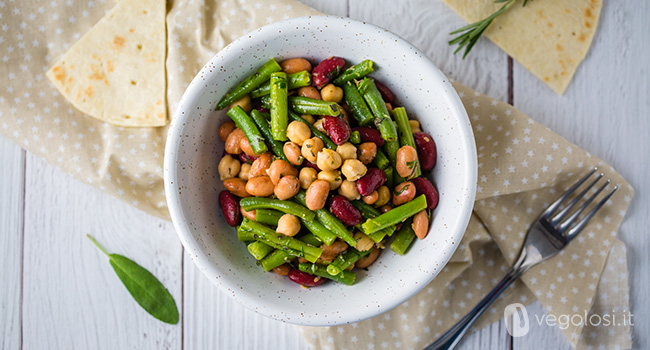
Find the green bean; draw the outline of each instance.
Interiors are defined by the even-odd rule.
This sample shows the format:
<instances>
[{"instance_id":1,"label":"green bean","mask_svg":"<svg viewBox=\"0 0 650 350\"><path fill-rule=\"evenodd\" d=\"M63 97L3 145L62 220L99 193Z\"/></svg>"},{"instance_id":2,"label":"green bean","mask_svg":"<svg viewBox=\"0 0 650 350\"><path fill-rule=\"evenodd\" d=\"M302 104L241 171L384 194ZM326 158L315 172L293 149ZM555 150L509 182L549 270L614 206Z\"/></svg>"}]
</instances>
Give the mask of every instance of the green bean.
<instances>
[{"instance_id":1,"label":"green bean","mask_svg":"<svg viewBox=\"0 0 650 350\"><path fill-rule=\"evenodd\" d=\"M417 146L415 142L413 134L410 126L408 117L404 107L398 107L392 110L392 114L396 122L399 134L399 141L401 146L410 146L417 150ZM419 159L416 163L416 168L413 174L410 178L414 178L418 177L422 174L420 166Z\"/></svg>"},{"instance_id":2,"label":"green bean","mask_svg":"<svg viewBox=\"0 0 650 350\"><path fill-rule=\"evenodd\" d=\"M350 202L360 211L363 218L366 219L374 218L380 215L381 215L381 213L373 207L360 200L354 200Z\"/></svg>"},{"instance_id":3,"label":"green bean","mask_svg":"<svg viewBox=\"0 0 650 350\"><path fill-rule=\"evenodd\" d=\"M327 272L327 267L322 265L305 263L299 263L299 270L307 273L325 278L341 283L348 285L353 285L356 278L356 274L351 271L342 271L336 275L332 275Z\"/></svg>"},{"instance_id":4,"label":"green bean","mask_svg":"<svg viewBox=\"0 0 650 350\"><path fill-rule=\"evenodd\" d=\"M275 250L274 248L264 243L259 241L256 241L249 244L248 244L247 248L249 252L256 260L260 260L266 256L270 253Z\"/></svg>"},{"instance_id":5,"label":"green bean","mask_svg":"<svg viewBox=\"0 0 650 350\"><path fill-rule=\"evenodd\" d=\"M350 67L347 69L335 79L332 82L333 85L341 86L350 81L354 79L359 79L366 76L374 71L374 62L370 60L364 60L358 64Z\"/></svg>"},{"instance_id":6,"label":"green bean","mask_svg":"<svg viewBox=\"0 0 650 350\"><path fill-rule=\"evenodd\" d=\"M290 96L289 99L289 105L291 109L300 114L323 115L333 116L337 116L341 114L341 107L337 103L313 99L305 97L299 96Z\"/></svg>"},{"instance_id":7,"label":"green bean","mask_svg":"<svg viewBox=\"0 0 650 350\"><path fill-rule=\"evenodd\" d=\"M385 228L373 233L368 235L368 237L376 243L378 243L382 241L386 236L392 236L396 229L397 228L393 225Z\"/></svg>"},{"instance_id":8,"label":"green bean","mask_svg":"<svg viewBox=\"0 0 650 350\"><path fill-rule=\"evenodd\" d=\"M352 235L347 229L344 224L329 211L325 209L320 209L315 211L317 217L319 222L327 229L343 240L351 246L356 248L356 241ZM305 203L306 193L303 189L294 196L294 200L298 201L300 203Z\"/></svg>"},{"instance_id":9,"label":"green bean","mask_svg":"<svg viewBox=\"0 0 650 350\"><path fill-rule=\"evenodd\" d=\"M347 104L350 108L352 115L357 121L360 125L365 126L370 124L375 120L371 112L355 84L348 82L342 86L344 93L345 100Z\"/></svg>"},{"instance_id":10,"label":"green bean","mask_svg":"<svg viewBox=\"0 0 650 350\"><path fill-rule=\"evenodd\" d=\"M409 218L402 226L391 243L390 248L392 250L396 253L400 255L404 255L414 240L416 236L411 226L412 218Z\"/></svg>"},{"instance_id":11,"label":"green bean","mask_svg":"<svg viewBox=\"0 0 650 350\"><path fill-rule=\"evenodd\" d=\"M265 271L269 271L276 267L277 267L285 263L291 262L292 256L286 252L282 250L275 250L260 261L261 266L263 267Z\"/></svg>"},{"instance_id":12,"label":"green bean","mask_svg":"<svg viewBox=\"0 0 650 350\"><path fill-rule=\"evenodd\" d=\"M287 214L291 214L307 220L312 220L315 218L315 214L304 206L289 201L269 198L257 197L248 197L241 199L240 204L242 208L247 211L254 209L275 209Z\"/></svg>"},{"instance_id":13,"label":"green bean","mask_svg":"<svg viewBox=\"0 0 650 350\"><path fill-rule=\"evenodd\" d=\"M256 240L260 240L269 245L277 249L282 249L288 253L295 256L304 258L311 262L315 262L319 258L322 253L322 249L310 245L291 237L286 236L278 233L276 231L245 217L241 225L254 231Z\"/></svg>"},{"instance_id":14,"label":"green bean","mask_svg":"<svg viewBox=\"0 0 650 350\"><path fill-rule=\"evenodd\" d=\"M262 224L268 225L277 226L280 218L284 213L279 211L267 209L255 209L255 221L256 221Z\"/></svg>"},{"instance_id":15,"label":"green bean","mask_svg":"<svg viewBox=\"0 0 650 350\"><path fill-rule=\"evenodd\" d=\"M383 170L390 165L390 161L382 150L378 148L374 160L373 158L373 163L379 168Z\"/></svg>"},{"instance_id":16,"label":"green bean","mask_svg":"<svg viewBox=\"0 0 650 350\"><path fill-rule=\"evenodd\" d=\"M288 139L286 133L288 122L288 103L287 99L288 93L287 74L283 72L276 72L271 74L270 80L271 88L270 93L271 130L274 140L281 141L285 141Z\"/></svg>"},{"instance_id":17,"label":"green bean","mask_svg":"<svg viewBox=\"0 0 650 350\"><path fill-rule=\"evenodd\" d=\"M253 120L265 138L269 143L274 154L284 160L288 161L283 151L283 143L279 141L273 139L273 138L267 117L268 115L270 120L270 115L267 113L262 113L255 109L252 110L250 115Z\"/></svg>"},{"instance_id":18,"label":"green bean","mask_svg":"<svg viewBox=\"0 0 650 350\"><path fill-rule=\"evenodd\" d=\"M307 70L287 75L288 85L288 90L290 90L302 87L311 85L311 75ZM263 84L259 87L251 92L250 95L251 98L258 98L270 94L270 90L271 86L270 82L268 82Z\"/></svg>"},{"instance_id":19,"label":"green bean","mask_svg":"<svg viewBox=\"0 0 650 350\"><path fill-rule=\"evenodd\" d=\"M243 241L241 242L249 241L253 241L255 240L254 233L253 231L240 225L240 226L237 227L237 235L238 241Z\"/></svg>"},{"instance_id":20,"label":"green bean","mask_svg":"<svg viewBox=\"0 0 650 350\"><path fill-rule=\"evenodd\" d=\"M359 91L372 111L375 125L380 132L383 139L387 141L396 141L398 138L396 127L391 119L383 99L374 82L374 80L366 77L358 85Z\"/></svg>"},{"instance_id":21,"label":"green bean","mask_svg":"<svg viewBox=\"0 0 650 350\"><path fill-rule=\"evenodd\" d=\"M306 243L317 247L321 246L323 242L315 235L312 233L307 233L298 239Z\"/></svg>"},{"instance_id":22,"label":"green bean","mask_svg":"<svg viewBox=\"0 0 650 350\"><path fill-rule=\"evenodd\" d=\"M309 127L311 131L314 135L322 140L324 144L327 148L335 150L337 146L329 137L329 136L317 129L317 128L295 113L290 111L289 116L291 120L298 121L305 123Z\"/></svg>"},{"instance_id":23,"label":"green bean","mask_svg":"<svg viewBox=\"0 0 650 350\"><path fill-rule=\"evenodd\" d=\"M282 71L280 65L273 59L271 59L257 70L257 71L243 81L227 93L217 104L217 110L222 109L237 100L243 97L269 79L270 75L275 72Z\"/></svg>"},{"instance_id":24,"label":"green bean","mask_svg":"<svg viewBox=\"0 0 650 350\"><path fill-rule=\"evenodd\" d=\"M396 140L392 141L386 141L383 147L385 152L390 160L390 164L394 171L396 168L396 162L397 158L396 155L399 148L399 142ZM405 180L396 172L394 172L394 184L398 184L403 182Z\"/></svg>"},{"instance_id":25,"label":"green bean","mask_svg":"<svg viewBox=\"0 0 650 350\"><path fill-rule=\"evenodd\" d=\"M322 224L315 220L311 221L309 220L301 219L303 225L314 235L320 240L329 246L335 239L336 241L337 236L326 228Z\"/></svg>"},{"instance_id":26,"label":"green bean","mask_svg":"<svg viewBox=\"0 0 650 350\"><path fill-rule=\"evenodd\" d=\"M337 275L341 272L352 266L361 258L369 254L372 249L365 251L358 251L355 249L349 249L344 253L339 255L336 260L327 266L327 272L332 275Z\"/></svg>"},{"instance_id":27,"label":"green bean","mask_svg":"<svg viewBox=\"0 0 650 350\"><path fill-rule=\"evenodd\" d=\"M416 198L381 215L375 218L366 220L361 226L364 233L368 235L390 226L401 222L423 210L427 207L426 199L425 195L421 195Z\"/></svg>"},{"instance_id":28,"label":"green bean","mask_svg":"<svg viewBox=\"0 0 650 350\"><path fill-rule=\"evenodd\" d=\"M249 143L254 153L259 155L267 151L268 149L264 139L254 122L239 105L238 105L228 110L227 114L243 132Z\"/></svg>"},{"instance_id":29,"label":"green bean","mask_svg":"<svg viewBox=\"0 0 650 350\"><path fill-rule=\"evenodd\" d=\"M385 174L386 178L386 183L385 183L388 188L391 189L395 186L395 176L398 173L394 172L393 167L389 166L384 169L383 170Z\"/></svg>"},{"instance_id":30,"label":"green bean","mask_svg":"<svg viewBox=\"0 0 650 350\"><path fill-rule=\"evenodd\" d=\"M349 139L351 143L357 145L361 143L360 132L357 130L351 132Z\"/></svg>"}]
</instances>

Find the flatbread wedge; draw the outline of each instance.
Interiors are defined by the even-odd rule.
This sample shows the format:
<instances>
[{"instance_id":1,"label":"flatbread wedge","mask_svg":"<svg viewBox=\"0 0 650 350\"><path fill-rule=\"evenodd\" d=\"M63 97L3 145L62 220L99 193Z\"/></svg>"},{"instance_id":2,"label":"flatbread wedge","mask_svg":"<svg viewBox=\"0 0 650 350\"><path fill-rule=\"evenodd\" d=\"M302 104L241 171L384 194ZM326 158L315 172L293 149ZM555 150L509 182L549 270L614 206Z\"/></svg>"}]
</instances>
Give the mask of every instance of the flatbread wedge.
<instances>
[{"instance_id":1,"label":"flatbread wedge","mask_svg":"<svg viewBox=\"0 0 650 350\"><path fill-rule=\"evenodd\" d=\"M529 0L524 8L521 1L515 2L505 13L495 19L483 34L491 40L522 65L559 94L563 93L569 84L578 66L587 54L597 27L602 6L602 0ZM504 3L497 3L493 0L444 0L453 10L470 23L486 18L501 7Z\"/></svg>"},{"instance_id":2,"label":"flatbread wedge","mask_svg":"<svg viewBox=\"0 0 650 350\"><path fill-rule=\"evenodd\" d=\"M59 61L48 71L47 75L61 93L80 111L100 120L119 126L152 127L165 125L167 121L165 68L166 38L165 24L166 0L145 0L129 1L125 0L120 2L61 57Z\"/></svg>"}]
</instances>

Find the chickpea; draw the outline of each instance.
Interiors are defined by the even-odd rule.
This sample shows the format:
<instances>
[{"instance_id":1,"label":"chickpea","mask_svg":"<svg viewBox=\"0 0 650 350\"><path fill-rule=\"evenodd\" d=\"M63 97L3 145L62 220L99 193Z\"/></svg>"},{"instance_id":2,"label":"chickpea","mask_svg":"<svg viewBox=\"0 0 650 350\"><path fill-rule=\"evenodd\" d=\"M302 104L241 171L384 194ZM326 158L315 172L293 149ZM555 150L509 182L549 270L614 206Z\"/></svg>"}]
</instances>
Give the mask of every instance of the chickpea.
<instances>
[{"instance_id":1,"label":"chickpea","mask_svg":"<svg viewBox=\"0 0 650 350\"><path fill-rule=\"evenodd\" d=\"M239 160L235 159L229 154L226 154L220 161L218 166L218 170L220 177L222 181L226 179L235 177L239 174L241 164Z\"/></svg>"},{"instance_id":2,"label":"chickpea","mask_svg":"<svg viewBox=\"0 0 650 350\"><path fill-rule=\"evenodd\" d=\"M342 162L341 156L333 150L329 149L323 149L322 151L318 152L317 157L316 163L318 167L322 170L334 170L340 167Z\"/></svg>"},{"instance_id":3,"label":"chickpea","mask_svg":"<svg viewBox=\"0 0 650 350\"><path fill-rule=\"evenodd\" d=\"M304 123L299 121L292 121L288 126L286 132L287 137L293 142L299 145L303 144L305 140L309 139L311 136L311 131L308 126Z\"/></svg>"},{"instance_id":4,"label":"chickpea","mask_svg":"<svg viewBox=\"0 0 650 350\"><path fill-rule=\"evenodd\" d=\"M377 145L373 142L366 142L361 144L360 144L358 148L358 158L362 163L367 165L368 164L372 162L372 161L375 157L377 153Z\"/></svg>"},{"instance_id":5,"label":"chickpea","mask_svg":"<svg viewBox=\"0 0 650 350\"><path fill-rule=\"evenodd\" d=\"M421 128L420 123L416 120L409 120L409 123L412 133L420 132L422 131Z\"/></svg>"},{"instance_id":6,"label":"chickpea","mask_svg":"<svg viewBox=\"0 0 650 350\"><path fill-rule=\"evenodd\" d=\"M317 159L317 154L324 148L324 144L322 140L318 137L314 137L304 141L302 145L301 152L303 157L309 161L315 163Z\"/></svg>"},{"instance_id":7,"label":"chickpea","mask_svg":"<svg viewBox=\"0 0 650 350\"><path fill-rule=\"evenodd\" d=\"M283 276L287 276L288 275L290 270L291 270L291 266L289 264L285 263L272 269L272 271L279 275Z\"/></svg>"},{"instance_id":8,"label":"chickpea","mask_svg":"<svg viewBox=\"0 0 650 350\"><path fill-rule=\"evenodd\" d=\"M230 134L236 127L235 123L232 121L227 121L220 125L218 132L220 140L224 142L225 142Z\"/></svg>"},{"instance_id":9,"label":"chickpea","mask_svg":"<svg viewBox=\"0 0 650 350\"><path fill-rule=\"evenodd\" d=\"M240 99L233 102L229 105L229 109L234 107L236 106L240 106L245 112L249 113L252 109L251 99L249 95L246 95L241 98Z\"/></svg>"},{"instance_id":10,"label":"chickpea","mask_svg":"<svg viewBox=\"0 0 650 350\"><path fill-rule=\"evenodd\" d=\"M306 192L306 205L310 210L314 211L320 209L322 209L325 205L329 191L330 185L328 181L317 179L311 183L309 187Z\"/></svg>"},{"instance_id":11,"label":"chickpea","mask_svg":"<svg viewBox=\"0 0 650 350\"><path fill-rule=\"evenodd\" d=\"M278 199L283 200L289 199L297 194L300 188L300 182L296 176L283 176L280 180L274 189L274 193Z\"/></svg>"},{"instance_id":12,"label":"chickpea","mask_svg":"<svg viewBox=\"0 0 650 350\"><path fill-rule=\"evenodd\" d=\"M266 197L271 195L274 191L274 185L270 180L269 176L258 176L248 180L245 187L246 190L250 195L258 197Z\"/></svg>"},{"instance_id":13,"label":"chickpea","mask_svg":"<svg viewBox=\"0 0 650 350\"><path fill-rule=\"evenodd\" d=\"M340 254L346 251L349 247L347 243L338 239L330 245L326 245L324 244L320 246L323 251L320 258L322 260L325 262L330 262L334 260Z\"/></svg>"},{"instance_id":14,"label":"chickpea","mask_svg":"<svg viewBox=\"0 0 650 350\"><path fill-rule=\"evenodd\" d=\"M379 208L379 210L382 214L387 212L393 209L393 208L390 204L386 204L388 205L385 205Z\"/></svg>"},{"instance_id":15,"label":"chickpea","mask_svg":"<svg viewBox=\"0 0 650 350\"><path fill-rule=\"evenodd\" d=\"M303 58L292 58L282 61L280 65L282 69L286 74L291 74L303 71L311 72L312 68L311 63L307 60Z\"/></svg>"},{"instance_id":16,"label":"chickpea","mask_svg":"<svg viewBox=\"0 0 650 350\"><path fill-rule=\"evenodd\" d=\"M350 125L349 110L349 108L346 104L345 106L340 108L341 114L342 119L349 125Z\"/></svg>"},{"instance_id":17,"label":"chickpea","mask_svg":"<svg viewBox=\"0 0 650 350\"><path fill-rule=\"evenodd\" d=\"M341 168L342 173L347 179L351 181L355 181L359 179L365 175L367 171L366 167L361 161L354 159L347 159L343 164Z\"/></svg>"},{"instance_id":18,"label":"chickpea","mask_svg":"<svg viewBox=\"0 0 650 350\"><path fill-rule=\"evenodd\" d=\"M236 127L228 136L225 142L225 149L227 153L232 154L240 154L242 151L240 144L242 138L246 138L242 130Z\"/></svg>"},{"instance_id":19,"label":"chickpea","mask_svg":"<svg viewBox=\"0 0 650 350\"><path fill-rule=\"evenodd\" d=\"M357 200L361 197L356 185L356 182L352 181L345 179L347 180L343 180L338 190L338 193L347 199L351 201L352 200Z\"/></svg>"},{"instance_id":20,"label":"chickpea","mask_svg":"<svg viewBox=\"0 0 650 350\"><path fill-rule=\"evenodd\" d=\"M391 194L389 189L387 186L383 185L384 186L380 186L377 190L378 194L378 198L376 202L374 204L376 207L380 207L386 205L391 199Z\"/></svg>"},{"instance_id":21,"label":"chickpea","mask_svg":"<svg viewBox=\"0 0 650 350\"><path fill-rule=\"evenodd\" d=\"M393 205L398 206L402 204L406 203L410 201L414 198L416 194L416 190L415 186L412 182L406 181L396 186L393 193L392 201Z\"/></svg>"},{"instance_id":22,"label":"chickpea","mask_svg":"<svg viewBox=\"0 0 650 350\"><path fill-rule=\"evenodd\" d=\"M267 175L267 169L269 168L273 158L271 152L266 152L253 162L249 171L249 179L259 176L263 176Z\"/></svg>"},{"instance_id":23,"label":"chickpea","mask_svg":"<svg viewBox=\"0 0 650 350\"><path fill-rule=\"evenodd\" d=\"M285 155L291 164L297 166L301 165L304 159L302 155L300 146L293 142L290 141L285 143L283 147L283 151Z\"/></svg>"},{"instance_id":24,"label":"chickpea","mask_svg":"<svg viewBox=\"0 0 650 350\"><path fill-rule=\"evenodd\" d=\"M326 129L325 131L323 124L323 119L321 118L314 122L313 126L318 130L324 133L326 133Z\"/></svg>"},{"instance_id":25,"label":"chickpea","mask_svg":"<svg viewBox=\"0 0 650 350\"><path fill-rule=\"evenodd\" d=\"M240 147L245 154L251 156L257 157L258 156L253 150L247 138L245 137L240 140Z\"/></svg>"},{"instance_id":26,"label":"chickpea","mask_svg":"<svg viewBox=\"0 0 650 350\"><path fill-rule=\"evenodd\" d=\"M413 217L413 221L411 225L416 235L419 239L423 239L428 235L429 220L428 215L426 210L422 210Z\"/></svg>"},{"instance_id":27,"label":"chickpea","mask_svg":"<svg viewBox=\"0 0 650 350\"><path fill-rule=\"evenodd\" d=\"M245 189L246 181L242 180L243 179L232 177L234 178L225 179L223 182L225 188L230 192L236 196L243 198L249 196Z\"/></svg>"},{"instance_id":28,"label":"chickpea","mask_svg":"<svg viewBox=\"0 0 650 350\"><path fill-rule=\"evenodd\" d=\"M342 178L340 172L336 170L329 170L327 171L322 171L318 173L318 179L325 180L329 182L330 186L330 190L334 190L340 187L340 186L342 182Z\"/></svg>"},{"instance_id":29,"label":"chickpea","mask_svg":"<svg viewBox=\"0 0 650 350\"><path fill-rule=\"evenodd\" d=\"M379 197L379 194L377 190L373 191L373 192L366 196L362 197L363 202L369 205L372 205L376 203Z\"/></svg>"},{"instance_id":30,"label":"chickpea","mask_svg":"<svg viewBox=\"0 0 650 350\"><path fill-rule=\"evenodd\" d=\"M313 181L317 179L317 172L315 169L307 167L303 167L300 171L299 175L299 179L300 183L302 189L306 189L310 186Z\"/></svg>"},{"instance_id":31,"label":"chickpea","mask_svg":"<svg viewBox=\"0 0 650 350\"><path fill-rule=\"evenodd\" d=\"M357 148L351 143L349 142L344 143L344 144L337 146L336 151L341 156L342 160L351 159L357 159Z\"/></svg>"},{"instance_id":32,"label":"chickpea","mask_svg":"<svg viewBox=\"0 0 650 350\"><path fill-rule=\"evenodd\" d=\"M412 146L406 145L400 148L397 152L396 157L396 170L400 176L406 179L410 179L414 175L416 168L417 170L418 158L417 151Z\"/></svg>"},{"instance_id":33,"label":"chickpea","mask_svg":"<svg viewBox=\"0 0 650 350\"><path fill-rule=\"evenodd\" d=\"M328 84L322 88L320 93L323 100L326 101L334 102L339 103L343 98L343 90L339 87L336 86L332 84Z\"/></svg>"},{"instance_id":34,"label":"chickpea","mask_svg":"<svg viewBox=\"0 0 650 350\"><path fill-rule=\"evenodd\" d=\"M273 184L277 185L282 177L287 176L298 176L298 170L290 165L289 163L280 159L276 159L278 160L273 161L270 166L267 172Z\"/></svg>"},{"instance_id":35,"label":"chickpea","mask_svg":"<svg viewBox=\"0 0 650 350\"><path fill-rule=\"evenodd\" d=\"M362 269L366 268L376 261L379 255L381 250L375 247L376 248L373 248L369 254L359 259L356 263L356 267Z\"/></svg>"},{"instance_id":36,"label":"chickpea","mask_svg":"<svg viewBox=\"0 0 650 350\"><path fill-rule=\"evenodd\" d=\"M245 217L251 220L256 220L256 212L255 210L247 211L242 207L240 207L241 214Z\"/></svg>"},{"instance_id":37,"label":"chickpea","mask_svg":"<svg viewBox=\"0 0 650 350\"><path fill-rule=\"evenodd\" d=\"M361 232L358 232L354 234L354 238L357 243L355 248L360 251L366 251L371 249L374 245L374 241L369 237L365 234Z\"/></svg>"},{"instance_id":38,"label":"chickpea","mask_svg":"<svg viewBox=\"0 0 650 350\"><path fill-rule=\"evenodd\" d=\"M298 89L298 95L300 96L318 100L322 100L320 94L316 88L312 86L305 86L307 87L302 87Z\"/></svg>"},{"instance_id":39,"label":"chickpea","mask_svg":"<svg viewBox=\"0 0 650 350\"><path fill-rule=\"evenodd\" d=\"M249 178L249 174L251 166L251 165L247 163L243 163L242 165L241 163L240 170L238 176L241 179L245 181L247 181Z\"/></svg>"},{"instance_id":40,"label":"chickpea","mask_svg":"<svg viewBox=\"0 0 650 350\"><path fill-rule=\"evenodd\" d=\"M315 120L313 116L309 114L303 114L302 116L301 114L301 118L308 122L310 124L314 124Z\"/></svg>"},{"instance_id":41,"label":"chickpea","mask_svg":"<svg viewBox=\"0 0 650 350\"><path fill-rule=\"evenodd\" d=\"M391 104L389 103L385 103L386 107L387 110L389 114L391 114L393 109Z\"/></svg>"},{"instance_id":42,"label":"chickpea","mask_svg":"<svg viewBox=\"0 0 650 350\"><path fill-rule=\"evenodd\" d=\"M284 235L289 237L294 236L299 232L301 227L299 219L295 216L290 214L285 214L280 217L276 231Z\"/></svg>"}]
</instances>

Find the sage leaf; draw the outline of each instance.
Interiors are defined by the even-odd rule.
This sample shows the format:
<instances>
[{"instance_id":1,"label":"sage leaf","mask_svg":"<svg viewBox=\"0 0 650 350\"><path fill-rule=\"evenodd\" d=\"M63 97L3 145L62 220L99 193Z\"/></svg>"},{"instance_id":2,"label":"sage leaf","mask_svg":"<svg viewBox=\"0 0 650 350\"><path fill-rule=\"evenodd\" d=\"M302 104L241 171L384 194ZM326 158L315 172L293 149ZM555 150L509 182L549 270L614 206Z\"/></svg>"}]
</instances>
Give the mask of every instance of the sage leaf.
<instances>
[{"instance_id":1,"label":"sage leaf","mask_svg":"<svg viewBox=\"0 0 650 350\"><path fill-rule=\"evenodd\" d=\"M101 251L109 257L109 261L115 272L136 302L146 311L155 318L166 323L173 324L177 324L179 320L179 313L175 302L171 294L157 278L147 270L132 260L119 254L108 254L99 243L89 235L87 236Z\"/></svg>"}]
</instances>

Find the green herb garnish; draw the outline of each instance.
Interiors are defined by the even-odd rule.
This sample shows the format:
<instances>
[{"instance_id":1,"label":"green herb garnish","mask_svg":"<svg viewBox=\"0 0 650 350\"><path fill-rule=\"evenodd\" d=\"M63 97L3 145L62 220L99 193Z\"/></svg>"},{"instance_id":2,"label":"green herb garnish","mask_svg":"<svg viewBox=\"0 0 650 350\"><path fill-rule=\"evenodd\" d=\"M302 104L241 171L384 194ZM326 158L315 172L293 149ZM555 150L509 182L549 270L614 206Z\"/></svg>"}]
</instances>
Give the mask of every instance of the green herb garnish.
<instances>
[{"instance_id":1,"label":"green herb garnish","mask_svg":"<svg viewBox=\"0 0 650 350\"><path fill-rule=\"evenodd\" d=\"M133 261L121 255L115 254L108 254L90 235L86 235L101 251L109 257L109 261L115 272L118 276L129 292L139 305L152 316L166 323L173 324L177 324L179 320L179 313L175 302L172 296L169 292L156 277L147 270Z\"/></svg>"},{"instance_id":2,"label":"green herb garnish","mask_svg":"<svg viewBox=\"0 0 650 350\"><path fill-rule=\"evenodd\" d=\"M462 58L464 59L483 33L496 17L504 13L513 4L518 0L495 0L494 3L505 3L501 8L487 18L470 24L451 32L450 35L458 34L459 35L449 41L449 45L459 44L458 48L454 52L454 54L461 50L465 46L465 51ZM528 0L523 0L523 6L526 6Z\"/></svg>"}]
</instances>

